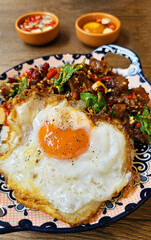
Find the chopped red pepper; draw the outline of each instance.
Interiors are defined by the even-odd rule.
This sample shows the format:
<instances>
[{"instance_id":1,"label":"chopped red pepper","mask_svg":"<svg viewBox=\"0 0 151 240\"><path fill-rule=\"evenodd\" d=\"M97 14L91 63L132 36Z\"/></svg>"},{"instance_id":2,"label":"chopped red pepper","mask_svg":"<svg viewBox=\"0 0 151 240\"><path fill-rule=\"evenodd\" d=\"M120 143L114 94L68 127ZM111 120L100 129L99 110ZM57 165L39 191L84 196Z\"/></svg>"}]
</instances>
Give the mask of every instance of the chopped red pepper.
<instances>
[{"instance_id":1,"label":"chopped red pepper","mask_svg":"<svg viewBox=\"0 0 151 240\"><path fill-rule=\"evenodd\" d=\"M107 25L109 26L108 27L112 29L113 30L117 29L116 28L115 24L111 23Z\"/></svg>"},{"instance_id":2,"label":"chopped red pepper","mask_svg":"<svg viewBox=\"0 0 151 240\"><path fill-rule=\"evenodd\" d=\"M136 95L135 92L132 92L132 95L125 95L126 98L131 99L136 99Z\"/></svg>"},{"instance_id":3,"label":"chopped red pepper","mask_svg":"<svg viewBox=\"0 0 151 240\"><path fill-rule=\"evenodd\" d=\"M113 78L110 76L106 76L99 78L97 78L95 74L91 74L90 76L93 80L94 82L101 81L109 81L109 80Z\"/></svg>"},{"instance_id":4,"label":"chopped red pepper","mask_svg":"<svg viewBox=\"0 0 151 240\"><path fill-rule=\"evenodd\" d=\"M56 73L57 75L57 70L53 68L51 68L48 73L47 76L48 79L52 78Z\"/></svg>"},{"instance_id":5,"label":"chopped red pepper","mask_svg":"<svg viewBox=\"0 0 151 240\"><path fill-rule=\"evenodd\" d=\"M30 29L33 30L38 29L38 27L36 26L34 26Z\"/></svg>"},{"instance_id":6,"label":"chopped red pepper","mask_svg":"<svg viewBox=\"0 0 151 240\"><path fill-rule=\"evenodd\" d=\"M28 84L34 79L32 78L28 78L27 81Z\"/></svg>"},{"instance_id":7,"label":"chopped red pepper","mask_svg":"<svg viewBox=\"0 0 151 240\"><path fill-rule=\"evenodd\" d=\"M8 78L8 82L11 83L17 82L17 79L13 78L9 77L11 78Z\"/></svg>"},{"instance_id":8,"label":"chopped red pepper","mask_svg":"<svg viewBox=\"0 0 151 240\"><path fill-rule=\"evenodd\" d=\"M3 102L2 105L5 109L6 108L8 107L8 102Z\"/></svg>"},{"instance_id":9,"label":"chopped red pepper","mask_svg":"<svg viewBox=\"0 0 151 240\"><path fill-rule=\"evenodd\" d=\"M53 27L56 23L56 21L54 20L53 21L52 19L51 24Z\"/></svg>"},{"instance_id":10,"label":"chopped red pepper","mask_svg":"<svg viewBox=\"0 0 151 240\"><path fill-rule=\"evenodd\" d=\"M58 69L56 74L54 75L56 79L58 79L60 74L60 69Z\"/></svg>"},{"instance_id":11,"label":"chopped red pepper","mask_svg":"<svg viewBox=\"0 0 151 240\"><path fill-rule=\"evenodd\" d=\"M44 25L46 26L45 27L51 26L53 24L49 23Z\"/></svg>"},{"instance_id":12,"label":"chopped red pepper","mask_svg":"<svg viewBox=\"0 0 151 240\"><path fill-rule=\"evenodd\" d=\"M136 125L138 129L139 127L140 129L141 124L139 121Z\"/></svg>"},{"instance_id":13,"label":"chopped red pepper","mask_svg":"<svg viewBox=\"0 0 151 240\"><path fill-rule=\"evenodd\" d=\"M132 99L136 99L136 95L135 92L132 92Z\"/></svg>"},{"instance_id":14,"label":"chopped red pepper","mask_svg":"<svg viewBox=\"0 0 151 240\"><path fill-rule=\"evenodd\" d=\"M8 107L8 102L3 102L2 106L3 106L5 112L6 118L10 113L10 109Z\"/></svg>"},{"instance_id":15,"label":"chopped red pepper","mask_svg":"<svg viewBox=\"0 0 151 240\"><path fill-rule=\"evenodd\" d=\"M6 118L10 113L10 109L7 108L5 111Z\"/></svg>"},{"instance_id":16,"label":"chopped red pepper","mask_svg":"<svg viewBox=\"0 0 151 240\"><path fill-rule=\"evenodd\" d=\"M42 16L36 16L35 19L39 21L40 20L42 19Z\"/></svg>"},{"instance_id":17,"label":"chopped red pepper","mask_svg":"<svg viewBox=\"0 0 151 240\"><path fill-rule=\"evenodd\" d=\"M102 22L102 18L97 18L96 21L97 23L101 23Z\"/></svg>"},{"instance_id":18,"label":"chopped red pepper","mask_svg":"<svg viewBox=\"0 0 151 240\"><path fill-rule=\"evenodd\" d=\"M32 22L35 22L36 20L34 16L31 16L30 19Z\"/></svg>"},{"instance_id":19,"label":"chopped red pepper","mask_svg":"<svg viewBox=\"0 0 151 240\"><path fill-rule=\"evenodd\" d=\"M147 140L147 135L144 134L143 136L144 136L146 142Z\"/></svg>"},{"instance_id":20,"label":"chopped red pepper","mask_svg":"<svg viewBox=\"0 0 151 240\"><path fill-rule=\"evenodd\" d=\"M31 30L24 28L21 29L24 31L30 32Z\"/></svg>"},{"instance_id":21,"label":"chopped red pepper","mask_svg":"<svg viewBox=\"0 0 151 240\"><path fill-rule=\"evenodd\" d=\"M4 126L9 126L7 122L4 122Z\"/></svg>"}]
</instances>

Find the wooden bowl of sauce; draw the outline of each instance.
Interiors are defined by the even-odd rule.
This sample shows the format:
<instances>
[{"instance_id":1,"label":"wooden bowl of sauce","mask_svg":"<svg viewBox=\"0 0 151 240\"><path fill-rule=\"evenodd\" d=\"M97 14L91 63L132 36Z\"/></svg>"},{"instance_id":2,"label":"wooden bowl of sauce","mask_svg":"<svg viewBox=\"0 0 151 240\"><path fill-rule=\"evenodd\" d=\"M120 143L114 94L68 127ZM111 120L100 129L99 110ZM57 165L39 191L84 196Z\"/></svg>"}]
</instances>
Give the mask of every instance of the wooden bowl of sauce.
<instances>
[{"instance_id":1,"label":"wooden bowl of sauce","mask_svg":"<svg viewBox=\"0 0 151 240\"><path fill-rule=\"evenodd\" d=\"M76 34L80 41L87 45L94 47L98 47L102 45L112 43L116 40L118 36L120 31L121 23L119 19L113 15L106 13L100 12L96 12L94 13L90 13L83 15L77 19L75 24Z\"/></svg>"}]
</instances>

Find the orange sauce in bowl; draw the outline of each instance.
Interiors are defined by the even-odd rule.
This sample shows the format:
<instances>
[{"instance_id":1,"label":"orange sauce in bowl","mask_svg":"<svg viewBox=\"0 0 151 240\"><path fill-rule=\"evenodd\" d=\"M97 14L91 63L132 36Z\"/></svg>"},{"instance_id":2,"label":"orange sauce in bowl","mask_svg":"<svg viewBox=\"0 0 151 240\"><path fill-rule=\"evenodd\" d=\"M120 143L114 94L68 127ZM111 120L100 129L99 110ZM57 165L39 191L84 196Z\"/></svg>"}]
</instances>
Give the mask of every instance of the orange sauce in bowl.
<instances>
[{"instance_id":1,"label":"orange sauce in bowl","mask_svg":"<svg viewBox=\"0 0 151 240\"><path fill-rule=\"evenodd\" d=\"M113 32L116 28L115 24L111 22L111 20L107 18L97 18L96 20L89 22L88 22L83 26L83 30L89 33L96 34L104 34L108 33Z\"/></svg>"}]
</instances>

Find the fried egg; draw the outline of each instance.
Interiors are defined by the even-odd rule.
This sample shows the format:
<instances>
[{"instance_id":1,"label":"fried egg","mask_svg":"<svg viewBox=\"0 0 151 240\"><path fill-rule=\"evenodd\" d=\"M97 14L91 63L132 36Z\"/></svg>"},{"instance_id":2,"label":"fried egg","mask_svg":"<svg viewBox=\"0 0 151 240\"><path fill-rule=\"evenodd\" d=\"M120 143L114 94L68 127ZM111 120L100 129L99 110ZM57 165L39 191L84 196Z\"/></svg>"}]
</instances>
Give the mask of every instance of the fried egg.
<instances>
[{"instance_id":1,"label":"fried egg","mask_svg":"<svg viewBox=\"0 0 151 240\"><path fill-rule=\"evenodd\" d=\"M11 113L8 119L8 130L4 126L1 131L0 164L0 171L6 176L8 188L13 189L17 200L29 207L41 210L51 215L71 224L79 224L90 218L98 209L103 202L112 198L114 194L120 192L128 183L131 177L131 172L128 167L130 160L131 149L127 140L125 133L116 126L110 123L100 120L95 123L83 112L70 105L66 99L49 98L40 96L35 93L31 97L21 104L14 104L14 108Z\"/></svg>"}]
</instances>

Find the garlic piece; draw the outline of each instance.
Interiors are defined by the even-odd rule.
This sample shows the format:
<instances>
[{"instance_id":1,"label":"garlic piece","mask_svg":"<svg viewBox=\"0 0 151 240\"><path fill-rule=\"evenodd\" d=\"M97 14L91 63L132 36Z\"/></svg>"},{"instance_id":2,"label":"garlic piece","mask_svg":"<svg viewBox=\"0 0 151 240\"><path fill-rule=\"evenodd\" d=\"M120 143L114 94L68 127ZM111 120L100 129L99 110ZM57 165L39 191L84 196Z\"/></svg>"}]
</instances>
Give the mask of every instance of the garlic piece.
<instances>
[{"instance_id":1,"label":"garlic piece","mask_svg":"<svg viewBox=\"0 0 151 240\"><path fill-rule=\"evenodd\" d=\"M111 20L107 18L102 18L102 19L101 23L105 25L105 24L109 24Z\"/></svg>"},{"instance_id":2,"label":"garlic piece","mask_svg":"<svg viewBox=\"0 0 151 240\"><path fill-rule=\"evenodd\" d=\"M103 32L103 34L109 33L113 32L113 29L109 28L105 28Z\"/></svg>"}]
</instances>

